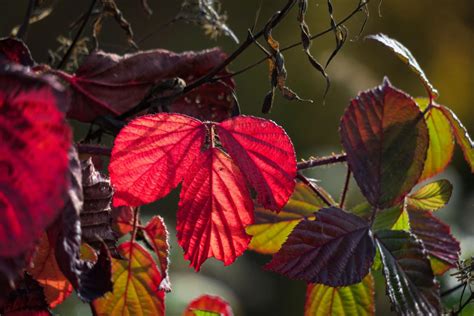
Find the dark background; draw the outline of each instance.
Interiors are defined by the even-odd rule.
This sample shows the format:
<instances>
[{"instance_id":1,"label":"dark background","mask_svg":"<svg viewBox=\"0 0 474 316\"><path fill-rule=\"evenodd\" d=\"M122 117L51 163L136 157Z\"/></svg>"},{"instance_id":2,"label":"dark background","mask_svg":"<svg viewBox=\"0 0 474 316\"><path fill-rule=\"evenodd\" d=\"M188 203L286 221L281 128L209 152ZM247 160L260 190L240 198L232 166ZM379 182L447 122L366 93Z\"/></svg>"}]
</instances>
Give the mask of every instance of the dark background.
<instances>
[{"instance_id":1,"label":"dark background","mask_svg":"<svg viewBox=\"0 0 474 316\"><path fill-rule=\"evenodd\" d=\"M388 50L375 43L356 38L364 16L360 13L346 24L350 39L328 69L333 84L324 105L322 99L325 84L320 74L311 68L301 48L292 49L285 54L289 86L302 97L315 100L314 104L289 102L277 96L272 113L266 117L274 120L285 128L293 141L300 159L314 155L322 155L341 150L338 133L339 119L351 97L380 83L384 76L388 76L393 84L415 96L424 95L423 87L412 73ZM474 135L474 0L445 1L439 0L385 0L370 2L370 15L364 35L382 32L400 41L410 49L440 94L439 103L450 106L462 120L469 131ZM196 274L183 259L182 251L173 238L171 276L174 291L167 295L167 315L179 315L189 301L203 293L219 294L231 302L236 315L301 315L303 311L305 286L302 282L291 281L272 273L263 271L261 267L270 258L247 252L228 268L211 258L205 263L201 272ZM141 49L164 48L175 51L196 50L218 46L231 53L237 46L228 37L220 37L215 41L206 37L200 27L182 23L178 23L162 29L162 25L175 16L179 9L180 0L148 0L155 14L146 17L139 0L116 0L124 15L131 23ZM474 183L472 175L457 148L452 164L440 178L448 178L455 186L451 203L437 214L451 224L453 233L461 241L464 258L474 254ZM90 1L58 0L50 17L30 26L27 41L35 59L40 62L47 60L48 50L58 46L56 39L59 35L68 36L68 25L88 8ZM266 63L236 78L238 96L243 113L259 115L263 98L269 87ZM222 4L229 17L228 24L241 40L245 38L247 29L254 24L255 15L261 1L251 0L223 0ZM0 0L0 36L7 36L13 27L22 22L28 0ZM127 52L126 36L110 17L105 22L100 41L102 50L119 53ZM309 173L337 197L341 188L345 171L343 167L320 168ZM177 191L164 200L147 208L145 215L160 214L164 216L174 239L175 213L177 206ZM307 21L314 34L329 27L326 1L310 1ZM284 46L299 40L299 30L295 10L274 32L274 37ZM313 42L312 52L321 62L326 60L334 46L333 34L329 34ZM88 305L80 304L74 295L54 311L62 315L89 315ZM267 0L263 2L258 26L262 25L277 10L283 6L286 0ZM263 54L253 46L229 67L235 71L261 58ZM359 1L341 0L333 1L336 20L340 20L353 10ZM377 316L389 312L389 307L382 284L379 279L377 297ZM353 205L361 200L358 188L351 186L348 204ZM82 137L86 127L76 124L76 137ZM444 277L442 287L451 286L453 281ZM446 302L452 305L458 299L454 296ZM473 315L473 309L466 309L464 315ZM143 42L139 40L151 32L151 36ZM83 34L90 35L90 28Z\"/></svg>"}]
</instances>

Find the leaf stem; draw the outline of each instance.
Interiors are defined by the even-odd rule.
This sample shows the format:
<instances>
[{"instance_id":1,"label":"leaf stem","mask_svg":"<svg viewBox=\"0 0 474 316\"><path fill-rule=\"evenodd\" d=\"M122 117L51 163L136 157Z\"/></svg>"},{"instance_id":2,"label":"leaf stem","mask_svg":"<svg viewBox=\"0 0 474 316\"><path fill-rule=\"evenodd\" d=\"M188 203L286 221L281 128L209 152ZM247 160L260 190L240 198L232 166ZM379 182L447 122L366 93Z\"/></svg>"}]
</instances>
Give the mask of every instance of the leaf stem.
<instances>
[{"instance_id":1,"label":"leaf stem","mask_svg":"<svg viewBox=\"0 0 474 316\"><path fill-rule=\"evenodd\" d=\"M297 174L297 178L313 190L314 193L328 206L333 206L333 205L321 191L319 187L320 186L318 186L310 181L305 176L298 172Z\"/></svg>"},{"instance_id":2,"label":"leaf stem","mask_svg":"<svg viewBox=\"0 0 474 316\"><path fill-rule=\"evenodd\" d=\"M351 176L351 171L348 165L347 167L347 171L345 180L343 190L341 194L340 201L339 205L341 209L344 209L344 206L347 194L349 187L350 180Z\"/></svg>"},{"instance_id":3,"label":"leaf stem","mask_svg":"<svg viewBox=\"0 0 474 316\"><path fill-rule=\"evenodd\" d=\"M64 67L73 51L89 20L94 8L97 1L98 0L92 0L89 8L79 29L76 34L76 35L64 56L63 57L57 67L57 69L60 69Z\"/></svg>"},{"instance_id":4,"label":"leaf stem","mask_svg":"<svg viewBox=\"0 0 474 316\"><path fill-rule=\"evenodd\" d=\"M344 152L340 154L335 154L318 158L312 158L306 161L298 162L297 166L298 170L302 170L316 167L338 163L346 162L347 158L347 156Z\"/></svg>"},{"instance_id":5,"label":"leaf stem","mask_svg":"<svg viewBox=\"0 0 474 316\"><path fill-rule=\"evenodd\" d=\"M29 1L26 13L23 21L18 31L16 36L21 39L24 40L26 39L28 27L30 23L29 24L30 19L35 7L36 0L29 0Z\"/></svg>"}]
</instances>

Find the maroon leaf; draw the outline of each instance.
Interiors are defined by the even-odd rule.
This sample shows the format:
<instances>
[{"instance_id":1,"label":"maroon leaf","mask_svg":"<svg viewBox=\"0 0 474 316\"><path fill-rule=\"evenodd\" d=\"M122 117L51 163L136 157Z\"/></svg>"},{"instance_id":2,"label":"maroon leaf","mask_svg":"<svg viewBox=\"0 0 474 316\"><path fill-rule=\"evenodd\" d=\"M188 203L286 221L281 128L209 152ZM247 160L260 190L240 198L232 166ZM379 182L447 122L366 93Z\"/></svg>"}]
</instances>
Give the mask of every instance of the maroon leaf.
<instances>
[{"instance_id":1,"label":"maroon leaf","mask_svg":"<svg viewBox=\"0 0 474 316\"><path fill-rule=\"evenodd\" d=\"M25 273L24 277L16 284L16 289L10 293L6 292L1 293L2 295L7 297L7 301L5 305L0 308L1 315L28 315L35 316L52 315L48 310L48 304L46 301L43 289L38 282L34 280L31 276Z\"/></svg>"},{"instance_id":2,"label":"maroon leaf","mask_svg":"<svg viewBox=\"0 0 474 316\"><path fill-rule=\"evenodd\" d=\"M451 268L456 267L456 264L459 259L460 247L459 243L451 234L449 226L434 216L432 212L428 211L409 209L408 213L409 215L411 232L421 239L428 254L432 257L441 261Z\"/></svg>"},{"instance_id":3,"label":"maroon leaf","mask_svg":"<svg viewBox=\"0 0 474 316\"><path fill-rule=\"evenodd\" d=\"M86 58L75 74L71 75L62 72L57 73L70 83L72 102L68 117L82 121L90 122L102 115L120 115L135 107L141 101L151 93L153 89L165 80L179 77L189 83L206 73L224 60L227 56L218 48L199 52L186 52L179 54L165 50L154 50L121 56L106 53L99 51L93 53ZM224 81L203 85L186 96L175 101L170 107L170 111L191 115L204 120L220 121L230 116L233 105L233 99L229 97L234 87L233 79L225 79ZM228 73L224 71L219 75L224 75Z\"/></svg>"},{"instance_id":4,"label":"maroon leaf","mask_svg":"<svg viewBox=\"0 0 474 316\"><path fill-rule=\"evenodd\" d=\"M295 186L296 166L295 154L291 140L283 129L272 121L248 116L238 116L218 124L217 129L220 141L245 176L252 187L256 190L258 202L266 208L278 212L287 202L293 192Z\"/></svg>"},{"instance_id":5,"label":"maroon leaf","mask_svg":"<svg viewBox=\"0 0 474 316\"><path fill-rule=\"evenodd\" d=\"M47 226L53 222L62 208L67 188L67 170L68 162L67 153L70 143L70 132L63 115L58 109L64 101L60 87L52 81L40 78L28 73L20 66L10 65L7 70L0 71L0 212L0 257L16 257L30 248Z\"/></svg>"},{"instance_id":6,"label":"maroon leaf","mask_svg":"<svg viewBox=\"0 0 474 316\"><path fill-rule=\"evenodd\" d=\"M333 287L346 286L361 282L368 272L375 256L375 246L367 221L335 207L322 209L315 213L317 219L313 220L305 219L296 226L278 253L275 254L271 262L267 264L265 268L282 274L293 279L303 280L309 283L319 283Z\"/></svg>"},{"instance_id":7,"label":"maroon leaf","mask_svg":"<svg viewBox=\"0 0 474 316\"><path fill-rule=\"evenodd\" d=\"M147 242L151 245L159 260L162 278L161 282L159 286L159 290L163 290L168 292L171 291L171 286L168 273L169 262L169 247L170 249L169 240L169 234L167 230L166 226L162 217L158 216L154 216L148 223L144 229L144 234Z\"/></svg>"},{"instance_id":8,"label":"maroon leaf","mask_svg":"<svg viewBox=\"0 0 474 316\"><path fill-rule=\"evenodd\" d=\"M351 101L342 118L340 126L340 132L342 143L347 154L347 161L362 192L372 206L382 209L390 207L400 202L417 182L423 170L429 140L427 127L420 110L413 99L409 96L393 87L386 78L384 83L375 89L363 92L356 98Z\"/></svg>"},{"instance_id":9,"label":"maroon leaf","mask_svg":"<svg viewBox=\"0 0 474 316\"><path fill-rule=\"evenodd\" d=\"M30 67L35 65L35 63L28 48L23 41L13 38L0 38L0 64L5 62L10 63L19 64L25 66L30 66Z\"/></svg>"}]
</instances>

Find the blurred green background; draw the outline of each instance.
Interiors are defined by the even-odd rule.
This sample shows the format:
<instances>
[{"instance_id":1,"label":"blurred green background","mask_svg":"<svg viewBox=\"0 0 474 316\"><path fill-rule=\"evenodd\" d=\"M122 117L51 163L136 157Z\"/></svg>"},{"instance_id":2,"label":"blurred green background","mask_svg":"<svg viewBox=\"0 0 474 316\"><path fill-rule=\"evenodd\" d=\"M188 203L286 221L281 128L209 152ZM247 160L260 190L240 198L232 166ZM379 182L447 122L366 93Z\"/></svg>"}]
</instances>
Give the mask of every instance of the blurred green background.
<instances>
[{"instance_id":1,"label":"blurred green background","mask_svg":"<svg viewBox=\"0 0 474 316\"><path fill-rule=\"evenodd\" d=\"M345 24L349 31L349 40L327 69L333 84L324 104L322 100L325 83L320 74L309 65L301 48L295 48L285 53L288 76L287 84L302 97L315 100L314 104L289 102L278 96L271 114L266 116L284 127L294 142L299 159L341 151L338 130L339 119L350 99L361 90L369 89L381 82L384 76L388 76L394 85L415 96L424 95L423 87L412 73L391 52L375 43L356 38L365 16L358 14ZM474 130L474 0L445 1L439 0L383 0L369 3L370 15L363 35L382 32L400 41L410 49L440 94L439 102L449 106L456 112L472 135ZM211 258L205 263L200 273L195 273L183 259L183 254L175 239L175 216L178 192L174 191L168 198L147 208L144 216L158 213L164 215L172 236L172 254L171 277L173 290L166 298L168 315L179 315L190 300L203 293L218 294L230 301L236 315L303 315L305 284L288 280L273 273L263 271L261 266L271 258L247 252L228 268ZM160 27L177 14L181 0L148 0L154 14L150 17L146 16L138 0L116 0L124 15L131 22L138 41L146 35L152 33L145 41L138 43L141 49L165 48L173 51L196 50L218 46L231 53L237 45L226 36L211 41L199 27L179 22L166 28ZM474 180L460 152L457 148L451 166L438 178L448 178L454 185L454 193L449 205L437 214L451 224L454 235L461 241L464 259L474 254ZM35 60L42 62L47 61L48 50L58 47L56 39L59 35L68 36L68 25L88 8L90 1L58 0L50 17L30 26L27 41ZM256 12L262 3L258 26L262 26L274 12L285 4L287 0L222 0L222 9L228 13L228 24L240 39L245 39L247 30L254 24ZM269 87L266 63L237 77L237 94L243 113L259 115L263 99ZM6 36L14 26L22 22L28 0L0 0L0 36ZM110 17L105 21L100 41L102 50L121 53L127 50L126 35ZM321 180L321 184L338 198L346 171L343 166L315 169L307 174ZM330 27L326 1L309 0L309 12L306 19L313 34ZM299 29L296 20L296 9L272 34L284 46L299 40ZM313 42L312 54L321 61L326 61L335 44L333 34L329 33ZM90 310L73 295L53 312L62 315L90 315ZM253 46L230 66L230 70L237 70L261 58L263 53ZM358 0L333 0L335 20L342 19L357 6ZM376 315L382 315L391 311L379 276ZM353 205L360 201L360 194L355 186L350 187L348 205ZM458 304L458 295L451 295L445 302L449 305ZM85 126L76 125L77 138L84 136ZM442 280L442 288L450 287L454 281L447 277ZM464 310L464 315L474 315L474 308ZM90 35L90 28L83 34Z\"/></svg>"}]
</instances>

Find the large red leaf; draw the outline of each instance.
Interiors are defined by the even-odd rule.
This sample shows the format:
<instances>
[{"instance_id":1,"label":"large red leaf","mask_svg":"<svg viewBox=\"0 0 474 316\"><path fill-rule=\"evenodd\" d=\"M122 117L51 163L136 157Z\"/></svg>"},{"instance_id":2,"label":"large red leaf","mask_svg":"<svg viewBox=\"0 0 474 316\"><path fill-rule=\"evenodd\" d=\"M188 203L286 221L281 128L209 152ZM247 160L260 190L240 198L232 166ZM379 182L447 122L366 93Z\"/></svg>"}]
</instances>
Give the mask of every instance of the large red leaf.
<instances>
[{"instance_id":1,"label":"large red leaf","mask_svg":"<svg viewBox=\"0 0 474 316\"><path fill-rule=\"evenodd\" d=\"M177 233L178 241L185 251L185 258L190 260L193 267L198 271L203 262L210 257L214 257L228 265L244 252L252 238L246 234L245 227L253 222L253 204L243 176L238 168L227 155L217 148L211 148L200 154L187 174L183 182L177 217Z\"/></svg>"},{"instance_id":2,"label":"large red leaf","mask_svg":"<svg viewBox=\"0 0 474 316\"><path fill-rule=\"evenodd\" d=\"M206 133L206 129L203 123L186 115L162 113L156 115L144 116L134 120L121 130L114 143L109 168L111 181L115 190L113 202L114 206L126 205L137 206L152 202L165 196L180 183L197 156L204 141Z\"/></svg>"},{"instance_id":3,"label":"large red leaf","mask_svg":"<svg viewBox=\"0 0 474 316\"><path fill-rule=\"evenodd\" d=\"M292 279L304 280L309 283L320 283L331 287L346 286L361 282L368 273L375 255L375 247L368 223L364 219L337 208L336 207L322 209L315 213L316 219L312 220L307 219L300 222L294 229L278 253L275 254L271 262L266 265L267 269L280 273Z\"/></svg>"},{"instance_id":4,"label":"large red leaf","mask_svg":"<svg viewBox=\"0 0 474 316\"><path fill-rule=\"evenodd\" d=\"M68 150L70 143L70 131L59 108L65 103L59 86L53 82L47 81L26 73L22 69L12 66L0 72L0 215L0 256L16 256L29 249L40 234L54 220L64 204L64 198L67 188Z\"/></svg>"},{"instance_id":5,"label":"large red leaf","mask_svg":"<svg viewBox=\"0 0 474 316\"><path fill-rule=\"evenodd\" d=\"M218 296L208 295L203 295L190 302L183 314L183 316L197 316L196 311L204 311L213 313L217 314L221 316L232 316L234 315L230 306L229 303L224 300Z\"/></svg>"},{"instance_id":6,"label":"large red leaf","mask_svg":"<svg viewBox=\"0 0 474 316\"><path fill-rule=\"evenodd\" d=\"M296 161L294 149L291 141L284 129L271 121L259 118L246 116L238 116L218 124L217 129L220 141L257 193L258 202L266 208L271 210L278 211L286 204L294 189L296 172Z\"/></svg>"},{"instance_id":7,"label":"large red leaf","mask_svg":"<svg viewBox=\"0 0 474 316\"><path fill-rule=\"evenodd\" d=\"M101 115L120 115L134 107L148 95L150 91L164 80L179 77L190 83L209 71L224 60L227 56L219 49L212 49L199 52L186 52L179 54L165 50L154 50L121 56L106 53L99 51L93 53L86 58L75 74L71 75L62 72L58 74L70 83L72 102L68 117L82 121L90 122ZM229 117L233 104L233 99L229 97L234 87L233 79L226 79L223 83L216 83L203 85L191 93L175 101L170 107L171 111L195 116L201 119L219 121ZM228 73L224 70L221 75Z\"/></svg>"},{"instance_id":8,"label":"large red leaf","mask_svg":"<svg viewBox=\"0 0 474 316\"><path fill-rule=\"evenodd\" d=\"M340 125L340 132L342 143L347 154L347 161L362 192L372 206L382 209L390 207L400 202L417 182L423 170L428 146L428 130L421 111L411 97L396 89L385 79L384 83L375 89L363 92L356 98L351 101L342 118Z\"/></svg>"}]
</instances>

